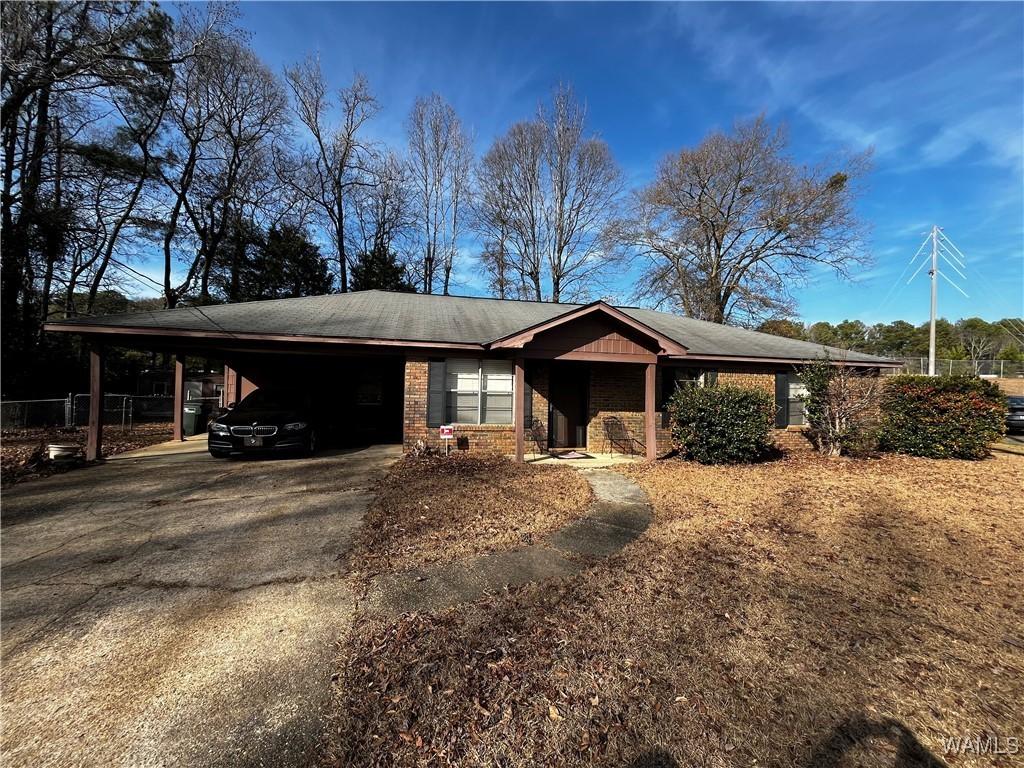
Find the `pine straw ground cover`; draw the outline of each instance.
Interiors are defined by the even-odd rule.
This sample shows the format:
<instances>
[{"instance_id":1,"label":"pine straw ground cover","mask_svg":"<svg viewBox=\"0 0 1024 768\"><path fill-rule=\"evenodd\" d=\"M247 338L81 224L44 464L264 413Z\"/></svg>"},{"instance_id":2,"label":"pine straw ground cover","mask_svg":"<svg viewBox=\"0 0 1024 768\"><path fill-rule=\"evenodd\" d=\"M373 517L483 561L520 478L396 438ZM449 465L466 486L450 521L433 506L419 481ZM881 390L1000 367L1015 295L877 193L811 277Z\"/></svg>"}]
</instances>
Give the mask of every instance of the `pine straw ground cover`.
<instances>
[{"instance_id":1,"label":"pine straw ground cover","mask_svg":"<svg viewBox=\"0 0 1024 768\"><path fill-rule=\"evenodd\" d=\"M705 467L674 460L623 469L649 491L656 517L644 537L574 579L526 588L438 614L358 621L339 662L328 763L364 765L840 766L1001 766L1021 757L946 753L942 739L983 735L1024 737L1024 613L1021 576L1024 571L1024 460L1003 454L979 463L893 457L870 461L805 458L741 467Z\"/></svg>"},{"instance_id":2,"label":"pine straw ground cover","mask_svg":"<svg viewBox=\"0 0 1024 768\"><path fill-rule=\"evenodd\" d=\"M56 428L39 428L37 429L4 431L0 439L0 481L4 487L32 479L66 471L82 465L84 461L61 464L49 462L45 446L55 443L85 445L87 430L83 428L60 429ZM172 424L168 423L136 425L130 432L110 428L104 429L102 451L105 457L168 441L172 436Z\"/></svg>"},{"instance_id":3,"label":"pine straw ground cover","mask_svg":"<svg viewBox=\"0 0 1024 768\"><path fill-rule=\"evenodd\" d=\"M360 576L452 561L488 552L518 548L584 515L593 497L585 478L568 467L541 467L517 464L504 457L455 454L451 456L406 457L395 464L379 488L374 501L366 515L351 556L351 571Z\"/></svg>"}]
</instances>

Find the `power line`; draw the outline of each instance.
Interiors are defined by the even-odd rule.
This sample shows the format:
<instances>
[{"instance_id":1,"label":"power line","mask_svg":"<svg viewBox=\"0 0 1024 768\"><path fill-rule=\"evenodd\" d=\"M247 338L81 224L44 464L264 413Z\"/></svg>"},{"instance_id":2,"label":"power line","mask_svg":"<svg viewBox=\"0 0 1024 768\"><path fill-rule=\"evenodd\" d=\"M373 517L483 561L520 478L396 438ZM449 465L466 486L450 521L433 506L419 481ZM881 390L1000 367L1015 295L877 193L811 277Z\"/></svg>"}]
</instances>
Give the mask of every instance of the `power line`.
<instances>
[{"instance_id":1,"label":"power line","mask_svg":"<svg viewBox=\"0 0 1024 768\"><path fill-rule=\"evenodd\" d=\"M1024 323L1014 318L1006 318L997 322L998 325L1008 332L1015 341L1024 345ZM940 231L940 246L947 246L951 249L950 253L955 252L963 261L959 262L966 272L966 256L946 234ZM975 277L981 280L984 288L994 294L999 294L999 290L989 279L985 273L975 264L972 271Z\"/></svg>"},{"instance_id":2,"label":"power line","mask_svg":"<svg viewBox=\"0 0 1024 768\"><path fill-rule=\"evenodd\" d=\"M227 335L237 339L237 335L224 327L211 317L199 306L191 306L189 307L182 307L182 309L189 309L198 313L212 325ZM148 281L163 290L163 286L155 280L140 272L112 258L110 262L126 271L137 280L141 278Z\"/></svg>"},{"instance_id":3,"label":"power line","mask_svg":"<svg viewBox=\"0 0 1024 768\"><path fill-rule=\"evenodd\" d=\"M134 275L147 281L155 286L162 291L164 287L163 285L154 279L111 257L110 262Z\"/></svg>"},{"instance_id":4,"label":"power line","mask_svg":"<svg viewBox=\"0 0 1024 768\"><path fill-rule=\"evenodd\" d=\"M929 241L927 237L912 258L907 262L900 274L891 285L882 300L877 306L875 310L876 314L880 312L887 307L892 300L901 293L903 287L905 287L903 280L907 272L916 260Z\"/></svg>"},{"instance_id":5,"label":"power line","mask_svg":"<svg viewBox=\"0 0 1024 768\"><path fill-rule=\"evenodd\" d=\"M929 342L929 359L928 374L932 376L936 375L936 323L938 307L938 278L940 277L969 299L968 293L940 269L940 262L951 268L957 275L966 280L966 276L955 266L954 261L966 270L966 258L954 244L943 235L940 227L934 224L926 242L931 244L930 259L924 260L909 280L908 284L914 280L926 264L929 264L928 273L931 285L930 298ZM947 255L941 252L940 239L947 241L960 257L959 259L951 253Z\"/></svg>"}]
</instances>

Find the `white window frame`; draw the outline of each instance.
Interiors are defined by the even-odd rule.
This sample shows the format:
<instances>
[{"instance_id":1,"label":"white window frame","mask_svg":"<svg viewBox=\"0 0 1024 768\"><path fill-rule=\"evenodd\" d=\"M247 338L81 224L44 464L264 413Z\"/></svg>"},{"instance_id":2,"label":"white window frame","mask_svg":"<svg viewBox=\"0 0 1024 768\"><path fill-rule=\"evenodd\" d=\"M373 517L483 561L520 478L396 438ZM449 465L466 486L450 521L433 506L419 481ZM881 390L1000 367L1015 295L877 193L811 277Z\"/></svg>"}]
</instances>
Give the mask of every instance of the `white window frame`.
<instances>
[{"instance_id":1,"label":"white window frame","mask_svg":"<svg viewBox=\"0 0 1024 768\"><path fill-rule=\"evenodd\" d=\"M511 418L509 422L484 422L484 404L487 391L484 387L484 359L472 359L476 363L477 377L477 383L476 394L477 398L476 417L476 422L462 422L455 420L448 421L453 425L474 426L513 426L515 421L515 376L514 367L511 361L500 359L491 360L494 362L508 363L512 368L510 372L510 379L511 387L509 392L513 404ZM444 404L445 417L458 415L458 408L453 414L450 405L450 399L453 392L458 392L449 388L448 371L451 360L467 361L467 358L448 358L445 365Z\"/></svg>"}]
</instances>

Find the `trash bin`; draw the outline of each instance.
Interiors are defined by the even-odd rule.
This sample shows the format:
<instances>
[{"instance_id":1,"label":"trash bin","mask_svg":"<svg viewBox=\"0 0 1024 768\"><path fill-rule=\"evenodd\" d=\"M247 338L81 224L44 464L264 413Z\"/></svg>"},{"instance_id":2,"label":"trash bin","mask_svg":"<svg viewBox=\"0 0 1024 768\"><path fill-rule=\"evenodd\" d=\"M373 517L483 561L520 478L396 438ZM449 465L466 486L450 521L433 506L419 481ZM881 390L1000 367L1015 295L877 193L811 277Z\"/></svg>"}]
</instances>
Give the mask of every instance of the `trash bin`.
<instances>
[{"instance_id":1,"label":"trash bin","mask_svg":"<svg viewBox=\"0 0 1024 768\"><path fill-rule=\"evenodd\" d=\"M190 436L197 435L206 429L206 420L203 414L203 407L201 403L189 403L183 406L183 432L185 436Z\"/></svg>"}]
</instances>

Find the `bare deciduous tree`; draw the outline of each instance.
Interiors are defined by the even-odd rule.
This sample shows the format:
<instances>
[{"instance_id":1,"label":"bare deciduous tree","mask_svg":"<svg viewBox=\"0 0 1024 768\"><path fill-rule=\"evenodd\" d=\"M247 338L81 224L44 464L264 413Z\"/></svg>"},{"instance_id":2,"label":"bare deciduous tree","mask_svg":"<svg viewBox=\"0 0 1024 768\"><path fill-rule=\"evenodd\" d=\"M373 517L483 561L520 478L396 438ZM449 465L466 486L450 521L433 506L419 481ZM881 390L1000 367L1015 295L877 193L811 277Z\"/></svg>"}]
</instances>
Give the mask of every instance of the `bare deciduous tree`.
<instances>
[{"instance_id":1,"label":"bare deciduous tree","mask_svg":"<svg viewBox=\"0 0 1024 768\"><path fill-rule=\"evenodd\" d=\"M868 261L863 249L863 227L854 210L858 182L869 168L870 152L850 157L835 170L800 166L787 156L785 131L771 128L763 117L750 122L738 124L732 134L712 133L697 147L670 155L661 162L654 182L634 195L631 213L615 230L621 243L647 259L647 268L637 292L638 296L675 306L689 316L720 323L732 321L749 324L792 313L792 289L802 283L817 266L828 267L845 276L851 267Z\"/></svg>"},{"instance_id":2,"label":"bare deciduous tree","mask_svg":"<svg viewBox=\"0 0 1024 768\"><path fill-rule=\"evenodd\" d=\"M996 348L997 340L997 335L992 326L980 318L967 318L956 322L956 329L960 343L966 356L971 362L975 372L978 373L980 366L980 361L992 356Z\"/></svg>"},{"instance_id":3,"label":"bare deciduous tree","mask_svg":"<svg viewBox=\"0 0 1024 768\"><path fill-rule=\"evenodd\" d=\"M350 228L350 247L358 254L377 252L397 252L408 237L414 221L412 200L413 194L407 165L395 153L389 153L379 158L369 170L370 183L357 189L353 199L355 226Z\"/></svg>"},{"instance_id":4,"label":"bare deciduous tree","mask_svg":"<svg viewBox=\"0 0 1024 768\"><path fill-rule=\"evenodd\" d=\"M871 443L871 431L877 421L880 380L876 374L862 371L842 361L837 364L826 357L805 363L797 369L807 390L804 398L806 418L812 441L821 455L834 456L866 449Z\"/></svg>"},{"instance_id":5,"label":"bare deciduous tree","mask_svg":"<svg viewBox=\"0 0 1024 768\"><path fill-rule=\"evenodd\" d=\"M464 224L472 162L472 139L465 131L455 110L436 93L415 102L407 122L410 176L414 191L415 209L418 228L419 250L416 268L417 281L423 293L434 293L436 275L440 269L443 295L449 293L451 277Z\"/></svg>"},{"instance_id":6,"label":"bare deciduous tree","mask_svg":"<svg viewBox=\"0 0 1024 768\"><path fill-rule=\"evenodd\" d=\"M309 133L312 145L290 161L279 154L278 162L282 178L319 210L336 249L340 291L348 291L348 257L346 249L346 216L355 188L373 182L367 178L374 151L362 134L363 126L378 112L378 104L365 77L357 74L349 86L337 91L337 101L329 95L327 80L317 59L309 58L300 64L286 69L286 79L292 92L294 113ZM340 110L340 116L337 123L331 124L331 113Z\"/></svg>"},{"instance_id":7,"label":"bare deciduous tree","mask_svg":"<svg viewBox=\"0 0 1024 768\"><path fill-rule=\"evenodd\" d=\"M496 140L483 159L478 172L480 192L477 221L488 238L510 244L509 261L533 300L542 300L546 283L552 301L574 300L588 294L613 256L606 246L605 232L613 219L622 186L621 174L604 140L585 134L586 109L576 101L571 90L563 86L555 90L550 107L540 107L536 119L514 124L505 135Z\"/></svg>"},{"instance_id":8,"label":"bare deciduous tree","mask_svg":"<svg viewBox=\"0 0 1024 768\"><path fill-rule=\"evenodd\" d=\"M542 267L545 247L543 174L545 131L540 122L520 122L513 125L505 135L497 139L482 159L478 171L479 200L476 221L482 233L499 242L506 243L501 264L509 265L516 274L516 283L524 287L529 298L542 300Z\"/></svg>"},{"instance_id":9,"label":"bare deciduous tree","mask_svg":"<svg viewBox=\"0 0 1024 768\"><path fill-rule=\"evenodd\" d=\"M501 238L494 240L489 240L485 242L479 257L481 265L488 276L489 286L492 295L502 299L515 298L521 294L520 286L516 281L514 271L510 263L505 239Z\"/></svg>"}]
</instances>

